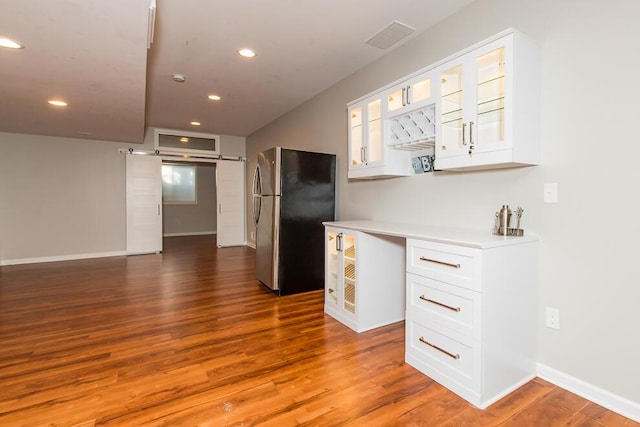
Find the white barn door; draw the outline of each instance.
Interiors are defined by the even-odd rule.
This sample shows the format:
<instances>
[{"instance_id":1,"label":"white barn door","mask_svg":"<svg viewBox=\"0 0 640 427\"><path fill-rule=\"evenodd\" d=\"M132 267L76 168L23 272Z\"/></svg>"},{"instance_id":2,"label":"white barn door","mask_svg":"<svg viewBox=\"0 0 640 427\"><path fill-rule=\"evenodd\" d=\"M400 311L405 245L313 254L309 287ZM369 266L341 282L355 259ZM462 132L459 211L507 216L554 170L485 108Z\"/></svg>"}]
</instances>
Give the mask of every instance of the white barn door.
<instances>
[{"instance_id":1,"label":"white barn door","mask_svg":"<svg viewBox=\"0 0 640 427\"><path fill-rule=\"evenodd\" d=\"M162 252L162 193L161 158L157 156L126 155L126 246L127 254L137 254Z\"/></svg>"},{"instance_id":2,"label":"white barn door","mask_svg":"<svg viewBox=\"0 0 640 427\"><path fill-rule=\"evenodd\" d=\"M220 161L216 162L216 193L218 206L217 219L217 247L245 245L245 161Z\"/></svg>"}]
</instances>

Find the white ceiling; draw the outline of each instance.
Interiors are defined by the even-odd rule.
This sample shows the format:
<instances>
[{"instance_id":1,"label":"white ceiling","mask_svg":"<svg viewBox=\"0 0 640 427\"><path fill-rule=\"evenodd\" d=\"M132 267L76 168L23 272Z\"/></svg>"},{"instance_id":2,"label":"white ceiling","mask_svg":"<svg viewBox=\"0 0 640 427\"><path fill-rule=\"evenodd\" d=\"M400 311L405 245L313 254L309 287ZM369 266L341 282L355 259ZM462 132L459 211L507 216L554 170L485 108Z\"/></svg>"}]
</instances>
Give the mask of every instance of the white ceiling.
<instances>
[{"instance_id":1,"label":"white ceiling","mask_svg":"<svg viewBox=\"0 0 640 427\"><path fill-rule=\"evenodd\" d=\"M0 35L14 38L26 45L25 49L16 51L0 48L0 131L142 143L145 126L246 136L386 53L473 0L158 0L154 43L147 52L147 27L149 0L0 0ZM363 43L395 19L417 29L415 33L387 50L381 50ZM257 58L242 59L235 52L240 47L249 47L257 51ZM45 101L54 97L64 98L70 105L63 109L50 107ZM175 83L171 77L175 73L186 75L185 83ZM220 95L223 100L215 102L206 99L211 92ZM196 129L188 124L194 119L203 125Z\"/></svg>"}]
</instances>

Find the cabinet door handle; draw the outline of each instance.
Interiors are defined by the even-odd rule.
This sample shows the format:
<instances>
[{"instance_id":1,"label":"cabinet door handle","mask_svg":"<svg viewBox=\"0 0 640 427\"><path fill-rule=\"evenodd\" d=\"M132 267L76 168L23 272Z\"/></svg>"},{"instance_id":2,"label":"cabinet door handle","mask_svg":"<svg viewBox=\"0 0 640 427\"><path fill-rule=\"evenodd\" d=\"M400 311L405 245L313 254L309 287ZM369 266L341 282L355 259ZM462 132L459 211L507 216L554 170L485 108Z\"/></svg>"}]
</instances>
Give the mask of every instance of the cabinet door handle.
<instances>
[{"instance_id":1,"label":"cabinet door handle","mask_svg":"<svg viewBox=\"0 0 640 427\"><path fill-rule=\"evenodd\" d=\"M428 341L422 337L421 338L420 336L419 341L435 349L452 358L457 360L461 358L459 354L454 354L447 351Z\"/></svg>"},{"instance_id":2,"label":"cabinet door handle","mask_svg":"<svg viewBox=\"0 0 640 427\"><path fill-rule=\"evenodd\" d=\"M365 159L364 161L364 147L361 147L360 152L361 150L361 163L364 163Z\"/></svg>"},{"instance_id":3,"label":"cabinet door handle","mask_svg":"<svg viewBox=\"0 0 640 427\"><path fill-rule=\"evenodd\" d=\"M411 92L411 86L407 86L407 90L406 101L407 105L411 104L410 96Z\"/></svg>"},{"instance_id":4,"label":"cabinet door handle","mask_svg":"<svg viewBox=\"0 0 640 427\"><path fill-rule=\"evenodd\" d=\"M402 103L403 107L407 105L408 101L407 100L407 92L406 88L402 88Z\"/></svg>"},{"instance_id":5,"label":"cabinet door handle","mask_svg":"<svg viewBox=\"0 0 640 427\"><path fill-rule=\"evenodd\" d=\"M458 307L455 307L444 304L434 300L428 298L423 295L420 295L420 299L427 302L434 304L439 306L456 312L460 312L462 308Z\"/></svg>"},{"instance_id":6,"label":"cabinet door handle","mask_svg":"<svg viewBox=\"0 0 640 427\"><path fill-rule=\"evenodd\" d=\"M343 251L343 242L342 244L343 235L344 234L340 233L336 236L336 251L341 252Z\"/></svg>"},{"instance_id":7,"label":"cabinet door handle","mask_svg":"<svg viewBox=\"0 0 640 427\"><path fill-rule=\"evenodd\" d=\"M466 139L465 134L466 136L466 128L467 124L463 122L462 127L462 141L463 145L467 145Z\"/></svg>"},{"instance_id":8,"label":"cabinet door handle","mask_svg":"<svg viewBox=\"0 0 640 427\"><path fill-rule=\"evenodd\" d=\"M432 259L421 256L419 259L422 261L434 263L451 267L455 268L459 268L462 266L459 264L455 264L437 260Z\"/></svg>"},{"instance_id":9,"label":"cabinet door handle","mask_svg":"<svg viewBox=\"0 0 640 427\"><path fill-rule=\"evenodd\" d=\"M474 123L475 122L471 121L469 123L469 141L470 145L474 145L473 136L473 131Z\"/></svg>"}]
</instances>

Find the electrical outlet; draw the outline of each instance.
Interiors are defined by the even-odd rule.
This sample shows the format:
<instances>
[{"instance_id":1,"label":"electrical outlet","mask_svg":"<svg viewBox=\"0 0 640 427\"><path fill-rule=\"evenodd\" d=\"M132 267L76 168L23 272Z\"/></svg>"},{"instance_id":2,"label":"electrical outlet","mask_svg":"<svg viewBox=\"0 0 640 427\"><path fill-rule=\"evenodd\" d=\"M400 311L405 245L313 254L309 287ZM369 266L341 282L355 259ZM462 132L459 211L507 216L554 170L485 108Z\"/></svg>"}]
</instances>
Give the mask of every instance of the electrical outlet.
<instances>
[{"instance_id":1,"label":"electrical outlet","mask_svg":"<svg viewBox=\"0 0 640 427\"><path fill-rule=\"evenodd\" d=\"M254 241L255 241L255 232L251 232L250 235L251 240Z\"/></svg>"},{"instance_id":2,"label":"electrical outlet","mask_svg":"<svg viewBox=\"0 0 640 427\"><path fill-rule=\"evenodd\" d=\"M546 326L550 328L559 330L560 328L559 310L557 308L547 307L546 308Z\"/></svg>"}]
</instances>

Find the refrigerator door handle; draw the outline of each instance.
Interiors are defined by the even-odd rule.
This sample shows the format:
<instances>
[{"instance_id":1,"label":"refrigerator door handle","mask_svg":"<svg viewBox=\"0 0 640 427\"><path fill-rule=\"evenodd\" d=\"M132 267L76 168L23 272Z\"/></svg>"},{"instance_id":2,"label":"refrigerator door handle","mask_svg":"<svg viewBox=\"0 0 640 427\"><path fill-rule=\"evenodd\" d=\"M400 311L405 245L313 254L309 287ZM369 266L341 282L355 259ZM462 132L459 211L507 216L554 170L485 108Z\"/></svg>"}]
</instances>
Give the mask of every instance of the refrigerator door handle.
<instances>
[{"instance_id":1,"label":"refrigerator door handle","mask_svg":"<svg viewBox=\"0 0 640 427\"><path fill-rule=\"evenodd\" d=\"M257 164L254 173L252 185L253 198L253 202L252 207L254 222L256 226L260 218L262 201L261 200L262 193L260 164Z\"/></svg>"},{"instance_id":2,"label":"refrigerator door handle","mask_svg":"<svg viewBox=\"0 0 640 427\"><path fill-rule=\"evenodd\" d=\"M252 205L253 210L253 216L255 225L257 225L259 221L261 212L262 201L260 196L253 195L253 207Z\"/></svg>"},{"instance_id":3,"label":"refrigerator door handle","mask_svg":"<svg viewBox=\"0 0 640 427\"><path fill-rule=\"evenodd\" d=\"M255 169L254 172L252 185L252 189L253 195L262 195L261 182L261 173L259 164L257 164Z\"/></svg>"}]
</instances>

